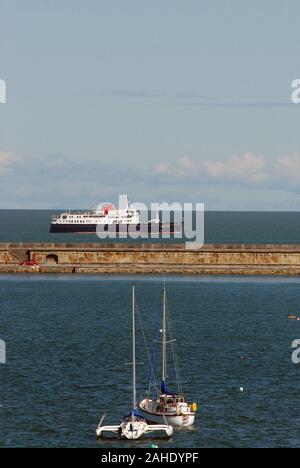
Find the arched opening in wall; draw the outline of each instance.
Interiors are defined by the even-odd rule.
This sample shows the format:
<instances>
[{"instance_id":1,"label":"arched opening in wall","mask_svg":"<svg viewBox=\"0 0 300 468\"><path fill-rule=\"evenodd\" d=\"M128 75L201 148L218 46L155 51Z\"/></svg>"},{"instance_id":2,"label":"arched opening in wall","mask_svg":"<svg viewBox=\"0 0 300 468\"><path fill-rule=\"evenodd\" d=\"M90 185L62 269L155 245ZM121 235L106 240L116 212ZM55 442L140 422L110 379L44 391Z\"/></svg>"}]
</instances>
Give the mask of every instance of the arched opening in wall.
<instances>
[{"instance_id":1,"label":"arched opening in wall","mask_svg":"<svg viewBox=\"0 0 300 468\"><path fill-rule=\"evenodd\" d=\"M58 256L54 254L50 254L46 256L46 261L47 263L58 264Z\"/></svg>"}]
</instances>

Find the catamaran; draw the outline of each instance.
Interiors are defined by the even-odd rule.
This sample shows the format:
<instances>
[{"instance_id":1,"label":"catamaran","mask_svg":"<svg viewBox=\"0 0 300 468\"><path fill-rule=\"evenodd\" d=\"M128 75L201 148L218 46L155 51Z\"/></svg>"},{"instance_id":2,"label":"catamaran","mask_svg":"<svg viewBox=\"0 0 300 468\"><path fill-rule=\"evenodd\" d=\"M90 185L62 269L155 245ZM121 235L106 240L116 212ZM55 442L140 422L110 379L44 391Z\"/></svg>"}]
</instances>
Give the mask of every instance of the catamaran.
<instances>
[{"instance_id":1,"label":"catamaran","mask_svg":"<svg viewBox=\"0 0 300 468\"><path fill-rule=\"evenodd\" d=\"M154 432L158 432L162 434L166 437L170 437L173 433L173 427L163 422L162 424L156 425L151 425L146 422L145 418L140 415L137 411L136 382L136 336L135 313L135 287L133 283L132 288L132 370L132 410L129 415L125 417L119 425L111 425L103 426L102 423L105 417L103 416L96 430L96 434L98 438L105 436L108 433L113 433L117 435L122 439L133 440L138 440L147 435Z\"/></svg>"},{"instance_id":2,"label":"catamaran","mask_svg":"<svg viewBox=\"0 0 300 468\"><path fill-rule=\"evenodd\" d=\"M170 327L168 327L168 316L166 290L164 286L163 293L163 321L161 333L162 333L162 372L161 391L157 398L152 399L149 397L151 388L151 377L154 373L151 364L147 396L139 404L138 410L139 414L147 420L159 424L164 422L174 426L193 426L197 407L196 403L188 403L181 389L179 378L179 373L173 337L171 336L168 342L167 331L170 333ZM170 391L166 382L167 376L167 344L170 343L172 348L174 364L177 378L178 392L176 393Z\"/></svg>"}]
</instances>

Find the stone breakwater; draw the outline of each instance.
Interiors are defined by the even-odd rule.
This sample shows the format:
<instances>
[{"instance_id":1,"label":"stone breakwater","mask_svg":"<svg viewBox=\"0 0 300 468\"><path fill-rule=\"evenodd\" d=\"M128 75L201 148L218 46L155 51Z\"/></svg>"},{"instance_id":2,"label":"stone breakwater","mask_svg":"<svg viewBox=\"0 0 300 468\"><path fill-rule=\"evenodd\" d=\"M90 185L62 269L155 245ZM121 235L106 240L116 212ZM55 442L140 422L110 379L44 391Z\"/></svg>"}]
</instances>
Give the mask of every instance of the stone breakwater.
<instances>
[{"instance_id":1,"label":"stone breakwater","mask_svg":"<svg viewBox=\"0 0 300 468\"><path fill-rule=\"evenodd\" d=\"M135 243L121 244L100 243L96 244L87 243L81 244L26 244L2 243L0 247L0 273L44 273L105 274L192 274L206 275L210 274L219 275L300 275L300 245L222 244L206 245L200 249L187 250L184 244L139 244ZM31 266L25 264L32 261L37 264Z\"/></svg>"}]
</instances>

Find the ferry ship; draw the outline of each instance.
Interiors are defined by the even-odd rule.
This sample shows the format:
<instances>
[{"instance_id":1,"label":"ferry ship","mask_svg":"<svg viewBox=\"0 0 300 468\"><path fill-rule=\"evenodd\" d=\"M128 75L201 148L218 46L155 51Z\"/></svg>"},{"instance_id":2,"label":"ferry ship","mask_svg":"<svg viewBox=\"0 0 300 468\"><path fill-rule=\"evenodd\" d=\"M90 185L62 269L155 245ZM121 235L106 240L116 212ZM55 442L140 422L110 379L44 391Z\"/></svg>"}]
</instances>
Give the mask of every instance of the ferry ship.
<instances>
[{"instance_id":1,"label":"ferry ship","mask_svg":"<svg viewBox=\"0 0 300 468\"><path fill-rule=\"evenodd\" d=\"M52 216L52 220L50 228L50 233L76 233L80 234L85 233L90 234L99 232L116 233L141 232L161 234L180 234L183 226L178 223L162 223L158 216L143 223L140 218L140 211L133 206L129 204L128 195L120 197L122 200L122 205L117 208L111 203L102 203L95 209L87 211L74 212L70 210L61 214Z\"/></svg>"}]
</instances>

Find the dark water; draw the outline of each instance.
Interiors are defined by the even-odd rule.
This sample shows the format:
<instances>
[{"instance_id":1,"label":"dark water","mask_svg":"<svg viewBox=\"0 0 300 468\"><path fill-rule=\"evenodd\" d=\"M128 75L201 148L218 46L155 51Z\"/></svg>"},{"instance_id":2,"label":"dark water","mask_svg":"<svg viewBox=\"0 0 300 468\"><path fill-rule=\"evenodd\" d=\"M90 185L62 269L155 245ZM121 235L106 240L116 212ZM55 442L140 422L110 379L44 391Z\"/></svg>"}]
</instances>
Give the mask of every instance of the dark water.
<instances>
[{"instance_id":1,"label":"dark water","mask_svg":"<svg viewBox=\"0 0 300 468\"><path fill-rule=\"evenodd\" d=\"M205 243L290 243L292 244L300 242L300 213L260 212L205 212ZM49 229L51 217L55 212L48 210L0 210L0 242L101 242L97 236L88 234L82 235L60 234L50 234Z\"/></svg>"},{"instance_id":2,"label":"dark water","mask_svg":"<svg viewBox=\"0 0 300 468\"><path fill-rule=\"evenodd\" d=\"M117 423L130 408L130 383L131 368L124 363L130 362L130 292L131 277L46 277L0 276L0 338L5 340L7 345L7 365L0 365L0 446L85 446L90 447L123 445L123 442L96 442L95 429L103 412L107 413L106 422ZM299 447L300 419L299 391L300 367L291 363L291 341L300 337L300 322L287 320L288 313L300 314L300 279L240 278L183 278L167 278L170 309L177 338L177 348L184 388L191 401L196 401L200 409L194 429L177 430L170 441L159 442L159 447ZM140 312L148 340L153 337L160 305L161 278L137 278L137 295ZM145 364L138 366L138 394L142 395L147 380L145 347L138 332L138 361ZM149 442L139 442L140 446L148 446ZM245 389L243 394L239 390L242 385Z\"/></svg>"}]
</instances>

